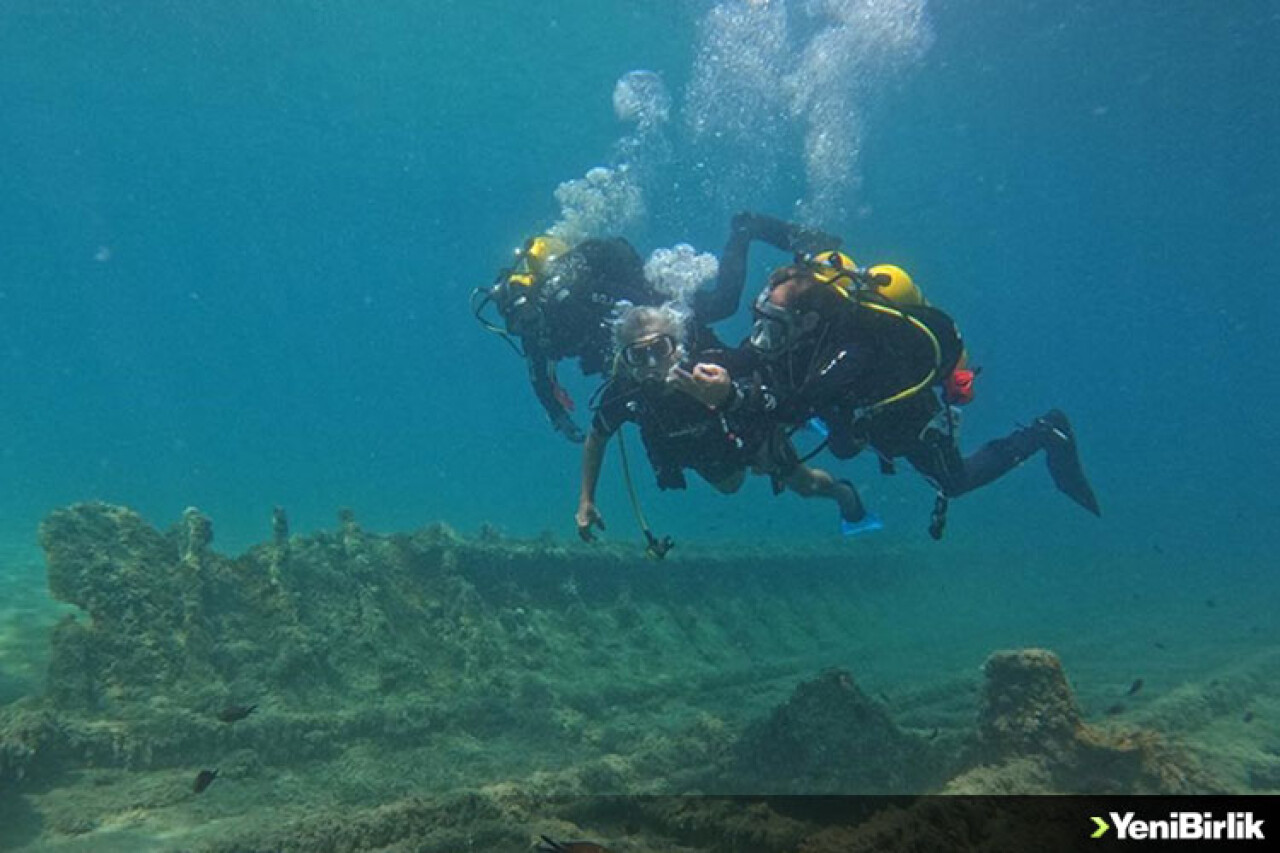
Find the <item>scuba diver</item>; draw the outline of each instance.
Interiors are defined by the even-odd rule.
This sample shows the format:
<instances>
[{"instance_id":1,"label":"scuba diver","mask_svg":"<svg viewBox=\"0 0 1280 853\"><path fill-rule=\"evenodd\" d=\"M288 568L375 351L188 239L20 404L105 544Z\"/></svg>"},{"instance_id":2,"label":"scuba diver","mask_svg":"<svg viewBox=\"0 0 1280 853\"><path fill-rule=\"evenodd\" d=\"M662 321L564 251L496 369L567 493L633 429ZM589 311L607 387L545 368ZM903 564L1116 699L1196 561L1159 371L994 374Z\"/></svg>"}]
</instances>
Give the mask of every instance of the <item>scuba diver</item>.
<instances>
[{"instance_id":1,"label":"scuba diver","mask_svg":"<svg viewBox=\"0 0 1280 853\"><path fill-rule=\"evenodd\" d=\"M492 286L474 290L471 299L472 312L485 328L502 336L527 362L531 384L553 427L572 442L581 443L585 436L572 418L573 401L556 379L556 362L576 357L585 376L606 373L611 350L609 321L620 303L655 306L667 299L644 278L644 263L633 247L623 238L588 239L572 247L555 235L546 234L530 238L516 254L516 264L499 272ZM746 280L748 249L756 239L789 253L838 249L839 238L766 216L743 212L733 217L729 237L722 254L715 289L694 293L692 309L697 320L693 338L697 349L718 343L707 327L736 313ZM483 314L490 304L495 306L504 325L489 322Z\"/></svg>"},{"instance_id":2,"label":"scuba diver","mask_svg":"<svg viewBox=\"0 0 1280 853\"><path fill-rule=\"evenodd\" d=\"M764 388L756 378L734 379L732 391L704 386L700 396L712 403L731 394L742 400L777 399L771 415L794 429L816 417L827 432L826 445L837 458L848 459L869 447L880 458L882 471L892 474L895 460L903 457L939 491L929 529L934 539L942 538L948 500L989 484L1040 451L1045 451L1050 474L1057 488L1089 512L1100 516L1100 507L1082 467L1073 430L1065 414L1055 409L964 457L958 446L959 405L970 401L975 372L965 367L965 349L958 329L950 316L928 304L905 270L889 265L861 268L840 252L826 252L775 271L752 307L755 318L747 344L766 364Z\"/></svg>"},{"instance_id":3,"label":"scuba diver","mask_svg":"<svg viewBox=\"0 0 1280 853\"><path fill-rule=\"evenodd\" d=\"M722 494L738 492L748 470L773 476L775 483L805 497L823 497L837 501L843 523L861 523L867 515L852 484L801 463L784 430L771 419L754 415L756 407L722 393L727 405L712 408L701 399L705 386L727 389L731 370L745 376L751 368L752 354L743 350L708 349L697 353L697 363L687 357L690 317L670 304L658 307L636 306L625 308L614 325L615 370L599 393L592 426L584 447L580 496L575 518L579 534L586 542L594 539L593 528L604 529L604 522L594 500L605 450L611 438L627 420L636 423L660 489L686 489L685 469L692 469ZM669 541L659 542L636 509L652 556L661 557L670 546ZM623 445L624 473L630 479Z\"/></svg>"},{"instance_id":4,"label":"scuba diver","mask_svg":"<svg viewBox=\"0 0 1280 853\"><path fill-rule=\"evenodd\" d=\"M606 321L620 300L638 304L657 304L662 301L645 280L642 260L628 241L620 238L586 240L573 248L553 234L530 238L516 254L516 266L500 271L492 287L472 292L472 311L485 327L501 335L527 362L531 384L553 427L571 441L581 443L585 437L571 417L572 400L556 379L556 361L577 356L584 376L605 372L609 341ZM491 324L481 315L489 303L496 305L506 329Z\"/></svg>"}]
</instances>

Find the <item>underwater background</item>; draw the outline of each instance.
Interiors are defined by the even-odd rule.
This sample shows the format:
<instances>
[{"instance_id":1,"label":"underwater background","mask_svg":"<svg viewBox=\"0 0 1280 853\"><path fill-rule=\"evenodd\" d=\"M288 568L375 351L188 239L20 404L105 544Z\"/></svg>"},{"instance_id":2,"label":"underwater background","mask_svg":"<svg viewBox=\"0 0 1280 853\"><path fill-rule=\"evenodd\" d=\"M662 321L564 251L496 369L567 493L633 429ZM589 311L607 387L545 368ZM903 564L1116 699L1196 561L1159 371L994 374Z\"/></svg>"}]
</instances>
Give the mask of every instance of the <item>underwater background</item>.
<instances>
[{"instance_id":1,"label":"underwater background","mask_svg":"<svg viewBox=\"0 0 1280 853\"><path fill-rule=\"evenodd\" d=\"M851 575L896 553L892 579L876 574L873 628L848 666L887 685L950 676L996 648L1044 644L1100 674L1094 703L1163 666L1170 686L1277 644L1279 467L1274 356L1280 275L1280 8L1268 0L995 0L385 0L381 2L8 0L0 4L0 589L0 703L40 692L53 608L35 530L50 511L81 500L126 505L162 529L193 505L215 520L215 550L235 554L271 536L271 507L285 506L297 534L330 528L344 506L371 532L410 531L439 520L468 536L488 525L513 538L573 541L580 449L551 431L511 350L476 324L466 304L526 237L566 221L591 234L623 233L644 255L683 242L716 254L742 208L805 221L839 235L859 263L898 263L960 324L981 375L962 433L969 450L1056 406L1070 413L1104 517L1092 518L1055 492L1039 460L953 505L946 539L927 539L932 490L908 469L883 478L872 459L822 463L856 480L887 526L872 538L841 541L835 517L755 481L726 498L692 477L689 491L659 493L642 465L635 478L649 523L681 544L661 571L679 571L680 549L824 548ZM609 460L599 500L614 544L638 540L617 465ZM744 304L784 256L756 247ZM566 363L560 372L584 413L593 386ZM746 332L746 307L720 329L730 341Z\"/></svg>"},{"instance_id":2,"label":"underwater background","mask_svg":"<svg viewBox=\"0 0 1280 853\"><path fill-rule=\"evenodd\" d=\"M336 504L356 507L368 524L391 530L442 517L465 530L487 519L514 533L571 532L578 453L548 430L517 359L466 314L469 290L488 281L520 240L560 219L554 189L616 159L618 141L632 131L612 110L614 82L636 68L661 73L672 102L664 146L641 186L648 211L625 230L643 253L681 241L717 253L739 207L786 216L812 195L805 169L840 189L810 220L843 237L856 258L900 263L960 321L983 376L964 433L975 444L1058 405L1074 418L1107 514L1102 524L1068 511L1035 475L1017 476L956 505L954 536L1119 548L1158 542L1180 552L1262 551L1275 513L1275 423L1263 414L1278 385L1268 359L1277 304L1277 200L1276 9L1268 2L986 2L774 3L794 20L778 24L768 4L718 4L755 22L736 22L705 3L653 2L116 3L11 1L4 4L0 236L3 265L3 511L5 538L24 542L43 513L67 501L101 497L165 518L194 503L218 518L220 542L253 541L271 503L285 504L302 528L327 523ZM663 527L730 538L766 529L771 537L830 537L833 526L757 488L729 502L697 489L648 502ZM930 502L908 475L888 484L861 460L850 469L888 502L889 537L916 537ZM821 163L805 164L805 133L853 129ZM867 7L868 46L833 14L805 14L807 7ZM828 101L799 105L761 94L806 85ZM782 258L757 248L750 294ZM617 490L604 505L616 518L625 512Z\"/></svg>"}]
</instances>

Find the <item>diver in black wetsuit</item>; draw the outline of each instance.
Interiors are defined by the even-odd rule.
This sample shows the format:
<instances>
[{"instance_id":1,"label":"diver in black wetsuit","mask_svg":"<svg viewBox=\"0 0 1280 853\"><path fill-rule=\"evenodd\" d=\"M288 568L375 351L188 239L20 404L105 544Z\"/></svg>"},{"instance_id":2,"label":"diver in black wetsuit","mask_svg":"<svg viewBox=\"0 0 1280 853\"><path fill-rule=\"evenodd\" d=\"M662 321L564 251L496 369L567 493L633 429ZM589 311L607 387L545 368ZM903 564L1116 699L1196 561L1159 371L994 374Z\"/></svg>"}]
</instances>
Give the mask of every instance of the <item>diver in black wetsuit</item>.
<instances>
[{"instance_id":1,"label":"diver in black wetsuit","mask_svg":"<svg viewBox=\"0 0 1280 853\"><path fill-rule=\"evenodd\" d=\"M731 395L738 399L772 400L768 415L794 428L816 416L827 426L829 450L844 460L870 447L880 458L884 470L891 473L893 460L903 457L937 487L938 497L930 530L935 539L943 535L946 501L992 482L1039 451L1045 450L1051 475L1058 488L1088 511L1100 516L1100 507L1081 466L1074 434L1066 416L1056 409L965 457L959 450L957 402L964 402L973 373L963 368L964 348L957 327L947 314L926 304L908 276L896 267L860 269L846 256L834 252L776 271L752 307L756 319L747 345L768 363L764 378L735 378L732 389L700 394L712 403Z\"/></svg>"},{"instance_id":2,"label":"diver in black wetsuit","mask_svg":"<svg viewBox=\"0 0 1280 853\"><path fill-rule=\"evenodd\" d=\"M625 422L637 423L660 489L686 489L685 469L693 470L721 493L737 492L749 470L773 476L779 484L805 497L824 497L837 501L844 521L860 520L865 514L852 485L801 463L784 430L771 420L756 416L755 407L739 405L709 406L700 398L703 384L728 384L730 372L745 376L750 371L754 356L745 350L708 349L696 354L697 363L687 357L688 317L669 304L660 307L634 306L625 309L615 325L615 369L602 390L584 450L580 498L575 517L580 537L591 542L594 527L605 527L595 503L595 492L607 443Z\"/></svg>"},{"instance_id":3,"label":"diver in black wetsuit","mask_svg":"<svg viewBox=\"0 0 1280 853\"><path fill-rule=\"evenodd\" d=\"M643 262L632 246L623 238L589 239L572 248L552 234L531 238L517 254L516 266L502 270L491 288L478 288L472 295L473 312L488 329L503 335L527 361L532 387L555 429L571 441L582 442L585 437L571 416L572 401L556 379L555 368L557 361L577 357L584 376L606 373L611 350L609 321L620 303L655 306L666 299L645 279ZM707 327L736 313L745 283L748 252L751 242L758 239L787 252L812 252L838 248L839 240L817 231L762 215L741 212L732 219L730 235L722 254L715 289L694 294L692 346L698 350L718 343ZM506 328L488 323L480 316L490 301L497 307Z\"/></svg>"}]
</instances>

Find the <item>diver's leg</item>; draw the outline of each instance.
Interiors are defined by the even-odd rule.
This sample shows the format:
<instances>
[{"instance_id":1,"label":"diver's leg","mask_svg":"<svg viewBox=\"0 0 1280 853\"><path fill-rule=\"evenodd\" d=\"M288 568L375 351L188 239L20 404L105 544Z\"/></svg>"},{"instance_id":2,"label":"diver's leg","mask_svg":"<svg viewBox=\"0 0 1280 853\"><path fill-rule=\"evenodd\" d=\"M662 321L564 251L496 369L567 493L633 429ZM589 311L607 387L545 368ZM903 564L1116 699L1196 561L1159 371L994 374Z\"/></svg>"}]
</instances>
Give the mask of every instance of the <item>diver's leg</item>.
<instances>
[{"instance_id":1,"label":"diver's leg","mask_svg":"<svg viewBox=\"0 0 1280 853\"><path fill-rule=\"evenodd\" d=\"M936 432L923 434L905 453L908 462L937 488L940 493L948 497L956 497L970 490L966 469L966 460L961 456L954 437Z\"/></svg>"},{"instance_id":2,"label":"diver's leg","mask_svg":"<svg viewBox=\"0 0 1280 853\"><path fill-rule=\"evenodd\" d=\"M740 468L726 475L719 471L711 475L698 471L710 485L722 494L733 494L739 491L745 480L746 468Z\"/></svg>"},{"instance_id":3,"label":"diver's leg","mask_svg":"<svg viewBox=\"0 0 1280 853\"><path fill-rule=\"evenodd\" d=\"M779 427L772 434L761 449L755 468L757 472L769 474L773 478L775 495L780 491L780 485L805 498L820 497L834 500L839 507L843 531L847 536L881 529L881 521L875 514L868 512L852 482L846 479L837 479L826 471L803 464L795 448L783 428Z\"/></svg>"},{"instance_id":4,"label":"diver's leg","mask_svg":"<svg viewBox=\"0 0 1280 853\"><path fill-rule=\"evenodd\" d=\"M927 431L907 454L908 461L931 481L945 497L958 497L992 482L1019 465L1042 447L1042 440L1032 430L1026 428L1015 431L1008 436L988 442L968 457L962 457L954 437L938 431Z\"/></svg>"},{"instance_id":5,"label":"diver's leg","mask_svg":"<svg viewBox=\"0 0 1280 853\"><path fill-rule=\"evenodd\" d=\"M1100 514L1097 501L1084 475L1072 430L1064 413L1053 410L1026 427L1019 428L1005 437L988 442L968 457L961 457L954 438L938 432L926 433L906 456L913 466L936 484L946 497L957 497L993 482L1041 450L1045 449L1051 474L1058 488L1090 512Z\"/></svg>"},{"instance_id":6,"label":"diver's leg","mask_svg":"<svg viewBox=\"0 0 1280 853\"><path fill-rule=\"evenodd\" d=\"M803 465L797 465L783 477L783 483L789 489L804 498L819 497L831 499L838 504L842 520L850 522L859 522L866 517L867 511L852 483L847 480L838 480L824 470Z\"/></svg>"}]
</instances>

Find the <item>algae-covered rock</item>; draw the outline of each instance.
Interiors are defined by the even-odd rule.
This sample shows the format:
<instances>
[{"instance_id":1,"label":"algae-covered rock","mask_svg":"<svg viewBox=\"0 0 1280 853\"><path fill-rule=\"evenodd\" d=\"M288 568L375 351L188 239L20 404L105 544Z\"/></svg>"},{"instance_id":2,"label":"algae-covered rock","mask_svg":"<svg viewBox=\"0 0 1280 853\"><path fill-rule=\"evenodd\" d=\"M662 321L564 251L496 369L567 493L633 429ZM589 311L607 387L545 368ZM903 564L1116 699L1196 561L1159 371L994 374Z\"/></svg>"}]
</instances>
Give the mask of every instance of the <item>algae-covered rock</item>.
<instances>
[{"instance_id":1,"label":"algae-covered rock","mask_svg":"<svg viewBox=\"0 0 1280 853\"><path fill-rule=\"evenodd\" d=\"M225 841L201 846L202 853L312 853L319 850L334 853L380 850L413 850L422 853L452 853L463 850L514 850L529 849L527 832L513 816L528 822L532 818L522 813L514 816L491 797L473 794L465 794L431 798L413 797L367 810L332 809L280 826L278 821L231 832Z\"/></svg>"},{"instance_id":2,"label":"algae-covered rock","mask_svg":"<svg viewBox=\"0 0 1280 853\"><path fill-rule=\"evenodd\" d=\"M990 656L984 666L986 681L979 714L979 732L990 759L1001 759L1031 754L1062 755L1074 748L1083 723L1080 710L1057 656L1047 650L1030 649L997 653Z\"/></svg>"},{"instance_id":3,"label":"algae-covered rock","mask_svg":"<svg viewBox=\"0 0 1280 853\"><path fill-rule=\"evenodd\" d=\"M266 764L292 757L322 757L353 735L395 745L450 726L483 737L522 733L529 738L600 743L603 727L579 721L652 695L697 687L672 681L662 647L688 647L669 602L706 599L700 588L719 589L739 558L717 554L676 571L657 573L636 548L568 548L555 542L469 541L441 524L411 534L384 536L363 531L350 511L341 512L337 530L290 536L282 510L272 512L269 541L233 559L215 552L210 519L191 507L168 533L159 533L130 509L92 502L55 511L40 528L53 593L84 611L64 620L53 633L46 702L83 723L79 754L111 766L164 767L213 750L254 748ZM230 705L259 705L255 717L231 727L216 721L218 712ZM710 657L693 665L717 685L727 677L720 660ZM614 729L613 748L641 735L620 725ZM711 632L715 620L705 621L708 645L738 655ZM573 689L548 687L553 679Z\"/></svg>"},{"instance_id":4,"label":"algae-covered rock","mask_svg":"<svg viewBox=\"0 0 1280 853\"><path fill-rule=\"evenodd\" d=\"M63 723L57 715L30 703L20 702L0 710L0 793L7 787L23 781L31 774L50 776L68 756L68 737Z\"/></svg>"},{"instance_id":5,"label":"algae-covered rock","mask_svg":"<svg viewBox=\"0 0 1280 853\"><path fill-rule=\"evenodd\" d=\"M439 524L405 536L369 533L345 510L334 530L292 535L282 509L263 520L268 541L233 559L216 553L210 519L192 507L168 533L156 531L129 509L82 503L51 514L41 529L53 593L82 610L56 627L46 696L7 707L0 716L0 787L67 767L65 809L28 785L17 797L34 801L49 831L86 835L117 832L120 808L159 834L180 824L185 850L528 850L539 835L599 838L620 851L742 849L760 853L879 849L896 837L928 851L956 825L929 811L876 822L863 834L849 818L798 809L790 798L766 796L752 803L658 796L693 791L737 791L749 794L880 793L1179 792L1195 789L1186 763L1154 734L1086 725L1056 655L1035 649L992 656L975 726L973 681L902 705L930 734L915 734L839 669L801 683L787 702L767 711L774 685L789 682L821 639L844 636L855 612L846 555L828 564L804 553L684 549L657 565L633 549L514 541L489 532L476 541ZM115 799L78 796L91 778L121 781ZM190 780L202 769L219 769L218 784L196 796ZM519 794L457 795L493 782ZM196 838L197 828L234 817L234 827ZM552 803L553 794L578 797L579 806ZM1267 766L1256 766L1258 784L1274 780ZM967 765L953 752L971 743Z\"/></svg>"},{"instance_id":6,"label":"algae-covered rock","mask_svg":"<svg viewBox=\"0 0 1280 853\"><path fill-rule=\"evenodd\" d=\"M214 705L234 695L292 695L307 704L322 705L338 694L347 697L383 689L389 684L427 681L429 668L422 651L437 647L428 611L442 601L428 590L442 581L437 565L422 573L443 546L409 547L405 541L365 537L349 512L344 514L340 534L282 543L280 513L275 513L275 541L234 560L212 551L212 523L194 507L185 511L181 527L162 535L131 510L99 503L80 504L52 513L41 526L40 538L47 555L50 588L55 598L81 607L86 616L64 622L53 635L48 696L62 708L100 708L146 702L158 694L191 705Z\"/></svg>"},{"instance_id":7,"label":"algae-covered rock","mask_svg":"<svg viewBox=\"0 0 1280 853\"><path fill-rule=\"evenodd\" d=\"M144 699L179 682L215 682L220 679L210 660L218 625L210 619L210 602L219 598L225 583L225 559L211 557L207 549L213 533L208 520L193 509L186 512L183 530L163 536L132 510L100 503L86 503L53 512L40 526L40 542L46 553L50 591L56 599L81 607L89 619L64 621L55 632L51 649L49 693L63 707L96 707L103 703Z\"/></svg>"},{"instance_id":8,"label":"algae-covered rock","mask_svg":"<svg viewBox=\"0 0 1280 853\"><path fill-rule=\"evenodd\" d=\"M1255 791L1262 792L1273 792L1280 791L1280 759L1273 756L1264 756L1251 761L1247 769L1249 786Z\"/></svg>"},{"instance_id":9,"label":"algae-covered rock","mask_svg":"<svg viewBox=\"0 0 1280 853\"><path fill-rule=\"evenodd\" d=\"M752 790L813 793L896 792L917 791L941 780L940 761L928 742L901 729L891 718L885 708L865 694L847 671L836 669L798 686L789 701L779 707L766 719L751 726L737 745L735 775Z\"/></svg>"},{"instance_id":10,"label":"algae-covered rock","mask_svg":"<svg viewBox=\"0 0 1280 853\"><path fill-rule=\"evenodd\" d=\"M1057 655L1047 650L1032 649L993 653L984 666L986 678L979 715L980 758L1003 768L1003 773L988 770L952 781L950 792L1003 793L1036 790L1047 793L1191 793L1197 788L1197 773L1188 756L1169 745L1153 731L1110 731L1086 725ZM1043 769L1029 773L1027 760ZM1038 778L1046 774L1050 781L1047 786Z\"/></svg>"}]
</instances>

